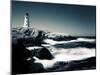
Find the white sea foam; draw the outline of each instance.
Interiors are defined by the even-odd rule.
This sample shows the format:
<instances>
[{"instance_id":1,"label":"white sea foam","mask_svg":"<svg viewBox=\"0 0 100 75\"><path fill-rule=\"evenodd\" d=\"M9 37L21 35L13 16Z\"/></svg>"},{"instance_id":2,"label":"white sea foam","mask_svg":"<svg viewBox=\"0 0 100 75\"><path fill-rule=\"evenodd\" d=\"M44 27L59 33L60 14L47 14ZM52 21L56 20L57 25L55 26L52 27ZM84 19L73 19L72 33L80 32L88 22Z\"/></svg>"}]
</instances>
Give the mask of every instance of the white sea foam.
<instances>
[{"instance_id":1,"label":"white sea foam","mask_svg":"<svg viewBox=\"0 0 100 75\"><path fill-rule=\"evenodd\" d=\"M85 41L88 42L94 42L95 40L96 39L91 39L83 38L79 38L75 40L65 41L55 41L51 39L46 39L43 41L51 45L60 44L64 43L77 42Z\"/></svg>"},{"instance_id":2,"label":"white sea foam","mask_svg":"<svg viewBox=\"0 0 100 75\"><path fill-rule=\"evenodd\" d=\"M43 68L48 68L49 66L49 68L53 66L55 66L53 65L57 62L63 61L64 62L68 62L74 60L80 60L91 57L95 56L95 48L80 48L82 47L78 48L80 47L76 48L65 49L63 48L57 48L51 45L62 44L72 42L79 42L84 41L89 42L93 42L96 40L94 39L81 38L77 38L79 39L68 41L55 41L51 39L46 39L43 41L49 44L42 44L42 46L47 47L54 57L54 59L50 60L42 60L35 57L32 58L36 59L35 63L40 63L45 67ZM42 48L38 46L34 46L36 47L27 47L28 50L32 50Z\"/></svg>"},{"instance_id":3,"label":"white sea foam","mask_svg":"<svg viewBox=\"0 0 100 75\"><path fill-rule=\"evenodd\" d=\"M76 40L80 41L84 41L91 42L95 41L95 39L91 39L85 38L79 38Z\"/></svg>"},{"instance_id":4,"label":"white sea foam","mask_svg":"<svg viewBox=\"0 0 100 75\"><path fill-rule=\"evenodd\" d=\"M32 50L43 48L39 46L33 46L31 47L27 47L25 48L31 51Z\"/></svg>"},{"instance_id":5,"label":"white sea foam","mask_svg":"<svg viewBox=\"0 0 100 75\"><path fill-rule=\"evenodd\" d=\"M57 62L63 61L64 62L68 62L74 60L79 60L91 57L95 56L95 49L81 48L77 48L67 49L63 49L57 50L56 48L52 48L54 49L50 52L54 55L55 58L51 60L41 60L35 57L36 60L35 63L41 63L44 67L45 68L51 67Z\"/></svg>"}]
</instances>

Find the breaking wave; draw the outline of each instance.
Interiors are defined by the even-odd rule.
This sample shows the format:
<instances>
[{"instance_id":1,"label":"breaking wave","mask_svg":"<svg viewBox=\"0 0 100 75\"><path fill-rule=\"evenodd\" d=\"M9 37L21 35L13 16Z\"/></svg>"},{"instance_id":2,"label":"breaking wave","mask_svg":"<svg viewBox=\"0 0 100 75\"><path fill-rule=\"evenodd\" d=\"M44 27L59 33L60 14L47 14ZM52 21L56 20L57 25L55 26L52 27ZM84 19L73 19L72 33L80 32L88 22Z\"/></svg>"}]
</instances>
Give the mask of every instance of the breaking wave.
<instances>
[{"instance_id":1,"label":"breaking wave","mask_svg":"<svg viewBox=\"0 0 100 75\"><path fill-rule=\"evenodd\" d=\"M53 49L51 52L54 56L55 58L51 60L41 60L35 57L36 61L34 62L39 63L40 63L45 67L43 68L48 68L53 67L53 65L57 62L63 62L61 61L66 62L67 62L75 60L79 60L91 57L95 56L95 49L81 48L68 49L64 49L58 50L54 48Z\"/></svg>"},{"instance_id":2,"label":"breaking wave","mask_svg":"<svg viewBox=\"0 0 100 75\"><path fill-rule=\"evenodd\" d=\"M43 40L48 44L43 44L41 45L47 47L54 57L54 59L50 60L42 60L35 57L34 58L36 59L35 63L41 63L44 67L45 68L49 68L53 67L55 63L60 62L68 62L76 60L80 60L92 57L96 56L95 55L95 47L91 48L80 47L72 48L65 48L61 47L63 48L58 48L53 45L60 44L61 44L73 42L73 43L76 42L91 42L89 43L95 42L95 39L91 39L81 38L77 38L79 39L68 41L56 41L49 39Z\"/></svg>"},{"instance_id":3,"label":"breaking wave","mask_svg":"<svg viewBox=\"0 0 100 75\"><path fill-rule=\"evenodd\" d=\"M46 39L43 41L47 44L42 44L42 46L46 47L52 54L54 57L54 59L50 60L44 59L40 59L34 56L33 59L34 57L35 61L34 63L41 63L45 69L50 68L51 68L58 62L65 62L66 63L77 60L83 60L87 58L94 57L95 57L95 47L89 48L80 46L78 47L72 48L74 47L70 48L68 48L64 47L66 48L62 47L58 48L58 45L57 47L55 46L59 44L64 45L68 45L70 42L71 44L69 45L73 44L75 44L75 42L81 42L79 43L83 44L83 42L87 42L91 43L95 42L95 39L80 38L79 38L75 40L65 41L55 41L50 39ZM26 48L30 50L33 49L42 48L37 46L35 47L30 47Z\"/></svg>"},{"instance_id":4,"label":"breaking wave","mask_svg":"<svg viewBox=\"0 0 100 75\"><path fill-rule=\"evenodd\" d=\"M44 42L51 45L60 44L64 43L77 42L83 41L86 42L94 42L96 40L94 39L82 38L77 38L76 40L64 41L55 41L51 39L45 39Z\"/></svg>"}]
</instances>

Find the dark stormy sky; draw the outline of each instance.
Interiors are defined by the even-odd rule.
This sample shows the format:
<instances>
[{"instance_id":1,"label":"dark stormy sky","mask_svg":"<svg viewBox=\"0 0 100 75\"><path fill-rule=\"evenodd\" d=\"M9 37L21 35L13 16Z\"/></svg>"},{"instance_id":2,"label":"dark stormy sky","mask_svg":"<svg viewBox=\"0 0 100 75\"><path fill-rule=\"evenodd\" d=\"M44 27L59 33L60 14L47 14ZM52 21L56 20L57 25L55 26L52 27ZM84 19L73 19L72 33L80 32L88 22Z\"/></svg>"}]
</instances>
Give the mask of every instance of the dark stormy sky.
<instances>
[{"instance_id":1,"label":"dark stormy sky","mask_svg":"<svg viewBox=\"0 0 100 75\"><path fill-rule=\"evenodd\" d=\"M34 27L38 29L45 30L47 30L51 32L56 32L65 33L70 35L87 36L94 36L96 32L95 33L96 25L96 6L84 6L76 5L60 4L54 4L44 3L28 2L16 1L12 1L11 19L11 23L12 27L19 27L23 26L24 20L24 16L26 12L28 12L30 16L30 26Z\"/></svg>"}]
</instances>

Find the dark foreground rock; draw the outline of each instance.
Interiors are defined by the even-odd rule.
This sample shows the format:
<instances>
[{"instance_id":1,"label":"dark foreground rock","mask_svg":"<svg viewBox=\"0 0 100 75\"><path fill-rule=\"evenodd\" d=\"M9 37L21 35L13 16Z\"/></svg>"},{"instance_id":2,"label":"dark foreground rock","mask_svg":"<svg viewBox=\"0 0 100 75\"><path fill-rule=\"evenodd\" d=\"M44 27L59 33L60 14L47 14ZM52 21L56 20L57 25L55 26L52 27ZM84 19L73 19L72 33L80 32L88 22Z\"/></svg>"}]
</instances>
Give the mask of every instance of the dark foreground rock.
<instances>
[{"instance_id":1,"label":"dark foreground rock","mask_svg":"<svg viewBox=\"0 0 100 75\"><path fill-rule=\"evenodd\" d=\"M32 73L44 72L45 71L42 65L43 64L38 63L34 63L35 59L32 59L32 53L30 52L32 51L27 50L23 44L23 43L22 39L12 39L12 74L19 74ZM25 60L29 58L30 58L31 58L31 60L29 61Z\"/></svg>"}]
</instances>

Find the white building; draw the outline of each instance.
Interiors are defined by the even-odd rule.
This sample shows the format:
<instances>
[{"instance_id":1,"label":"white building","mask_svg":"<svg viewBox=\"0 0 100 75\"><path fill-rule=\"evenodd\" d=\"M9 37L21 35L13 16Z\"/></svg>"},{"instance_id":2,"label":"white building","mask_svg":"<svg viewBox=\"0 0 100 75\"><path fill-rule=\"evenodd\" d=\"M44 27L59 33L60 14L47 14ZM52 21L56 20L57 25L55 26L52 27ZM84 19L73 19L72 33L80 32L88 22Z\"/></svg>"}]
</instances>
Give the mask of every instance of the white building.
<instances>
[{"instance_id":1,"label":"white building","mask_svg":"<svg viewBox=\"0 0 100 75\"><path fill-rule=\"evenodd\" d=\"M26 28L30 27L29 20L29 14L27 12L24 17L24 23L23 27Z\"/></svg>"}]
</instances>

